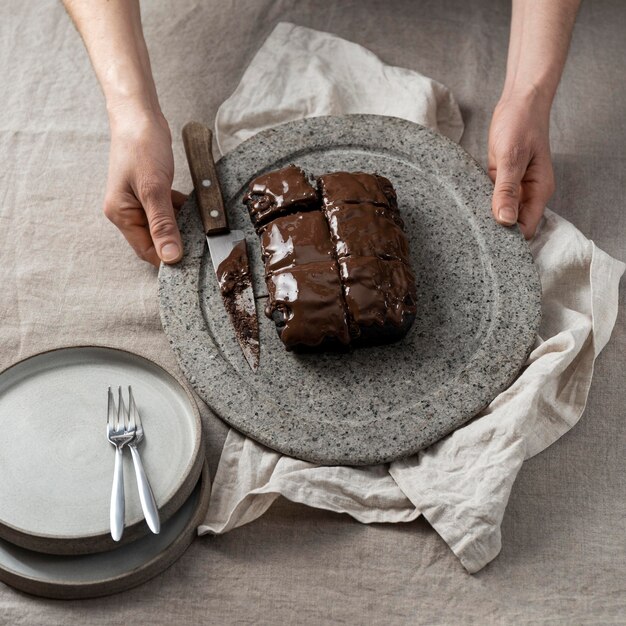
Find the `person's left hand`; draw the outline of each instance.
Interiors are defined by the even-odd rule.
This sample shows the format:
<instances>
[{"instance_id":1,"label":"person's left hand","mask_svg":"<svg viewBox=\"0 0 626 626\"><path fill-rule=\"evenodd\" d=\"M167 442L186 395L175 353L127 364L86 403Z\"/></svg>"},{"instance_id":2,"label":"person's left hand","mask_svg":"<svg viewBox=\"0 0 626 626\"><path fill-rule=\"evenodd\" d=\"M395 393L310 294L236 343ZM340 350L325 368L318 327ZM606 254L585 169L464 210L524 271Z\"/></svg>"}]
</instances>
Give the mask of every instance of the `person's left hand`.
<instances>
[{"instance_id":1,"label":"person's left hand","mask_svg":"<svg viewBox=\"0 0 626 626\"><path fill-rule=\"evenodd\" d=\"M550 104L536 96L528 98L520 97L502 98L494 110L489 133L488 173L495 185L492 203L493 215L499 223L509 226L517 222L526 239L532 238L540 221L547 202L554 191L554 179L549 142L549 120Z\"/></svg>"}]
</instances>

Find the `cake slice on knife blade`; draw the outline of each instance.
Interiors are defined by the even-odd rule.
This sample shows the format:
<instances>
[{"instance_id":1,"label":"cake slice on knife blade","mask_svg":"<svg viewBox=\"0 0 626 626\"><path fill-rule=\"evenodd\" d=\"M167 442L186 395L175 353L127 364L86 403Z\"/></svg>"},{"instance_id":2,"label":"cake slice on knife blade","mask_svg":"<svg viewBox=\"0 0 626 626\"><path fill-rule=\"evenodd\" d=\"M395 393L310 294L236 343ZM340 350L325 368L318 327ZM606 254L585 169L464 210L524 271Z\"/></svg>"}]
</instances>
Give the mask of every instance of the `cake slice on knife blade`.
<instances>
[{"instance_id":1,"label":"cake slice on knife blade","mask_svg":"<svg viewBox=\"0 0 626 626\"><path fill-rule=\"evenodd\" d=\"M182 135L188 162L194 185L197 207L203 223L212 263L215 271L225 308L233 325L235 334L247 362L253 371L257 370L260 358L259 331L245 237L242 231L230 230L228 224L227 217L211 151L212 135L211 130L199 122L190 122L183 127Z\"/></svg>"}]
</instances>

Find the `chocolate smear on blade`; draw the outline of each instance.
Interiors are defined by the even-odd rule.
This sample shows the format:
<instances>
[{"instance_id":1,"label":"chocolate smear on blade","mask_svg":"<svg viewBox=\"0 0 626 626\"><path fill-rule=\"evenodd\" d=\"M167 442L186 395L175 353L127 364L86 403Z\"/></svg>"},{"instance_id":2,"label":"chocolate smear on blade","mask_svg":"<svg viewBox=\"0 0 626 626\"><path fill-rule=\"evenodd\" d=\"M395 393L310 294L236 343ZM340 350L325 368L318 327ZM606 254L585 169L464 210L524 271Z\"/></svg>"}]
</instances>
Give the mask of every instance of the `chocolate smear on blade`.
<instances>
[{"instance_id":1,"label":"chocolate smear on blade","mask_svg":"<svg viewBox=\"0 0 626 626\"><path fill-rule=\"evenodd\" d=\"M254 302L251 292L252 282L248 260L246 241L243 239L234 246L230 253L219 265L216 273L224 304L235 330L236 337L242 348L247 361L253 370L257 369L260 356L260 348L258 324Z\"/></svg>"}]
</instances>

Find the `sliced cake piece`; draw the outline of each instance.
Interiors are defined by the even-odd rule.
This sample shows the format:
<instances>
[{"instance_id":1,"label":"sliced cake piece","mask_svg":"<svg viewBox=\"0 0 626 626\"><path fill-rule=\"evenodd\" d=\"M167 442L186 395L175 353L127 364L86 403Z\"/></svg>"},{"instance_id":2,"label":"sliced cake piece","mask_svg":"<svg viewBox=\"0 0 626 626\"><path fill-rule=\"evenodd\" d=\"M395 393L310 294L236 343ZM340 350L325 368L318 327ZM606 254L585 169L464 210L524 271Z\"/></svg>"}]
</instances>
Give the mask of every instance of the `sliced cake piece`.
<instances>
[{"instance_id":1,"label":"sliced cake piece","mask_svg":"<svg viewBox=\"0 0 626 626\"><path fill-rule=\"evenodd\" d=\"M389 208L375 205L367 202L357 203L334 203L332 207L325 210L333 244L338 258L351 255L356 256L370 256L386 259L397 259L409 264L409 253L408 244L405 233L394 218Z\"/></svg>"},{"instance_id":2,"label":"sliced cake piece","mask_svg":"<svg viewBox=\"0 0 626 626\"><path fill-rule=\"evenodd\" d=\"M354 326L358 328L356 335L362 343L374 343L395 341L405 335L416 317L416 292L414 275L406 264L397 260L382 260L374 257L360 256L350 256L339 261L341 279L352 331L354 336Z\"/></svg>"},{"instance_id":3,"label":"sliced cake piece","mask_svg":"<svg viewBox=\"0 0 626 626\"><path fill-rule=\"evenodd\" d=\"M261 247L266 273L270 273L277 270L304 264L328 261L334 260L334 250L329 234L328 224L322 211L310 211L276 218L264 227L261 232Z\"/></svg>"},{"instance_id":4,"label":"sliced cake piece","mask_svg":"<svg viewBox=\"0 0 626 626\"><path fill-rule=\"evenodd\" d=\"M358 172L353 173L345 172L335 172L318 177L318 186L323 199L324 206L331 207L337 202L350 203L368 202L372 204L389 207L389 199L385 194L381 178L375 175Z\"/></svg>"},{"instance_id":5,"label":"sliced cake piece","mask_svg":"<svg viewBox=\"0 0 626 626\"><path fill-rule=\"evenodd\" d=\"M367 203L386 208L389 216L403 229L404 225L398 209L396 193L390 181L386 178L377 174L370 174L362 172L336 172L318 177L318 187L325 209L331 209L338 205Z\"/></svg>"},{"instance_id":6,"label":"sliced cake piece","mask_svg":"<svg viewBox=\"0 0 626 626\"><path fill-rule=\"evenodd\" d=\"M269 296L268 303L265 312L276 324L280 338L288 350L301 346L312 347L337 343L348 345L350 338L344 305L342 288L337 265L334 261L307 264L277 271L268 275L266 280Z\"/></svg>"},{"instance_id":7,"label":"sliced cake piece","mask_svg":"<svg viewBox=\"0 0 626 626\"><path fill-rule=\"evenodd\" d=\"M250 217L257 231L264 225L274 218L287 214L319 207L319 201L317 191L308 180L304 172L298 166L290 165L282 169L271 172L258 177L250 183L248 191L244 197L244 201L249 211Z\"/></svg>"}]
</instances>

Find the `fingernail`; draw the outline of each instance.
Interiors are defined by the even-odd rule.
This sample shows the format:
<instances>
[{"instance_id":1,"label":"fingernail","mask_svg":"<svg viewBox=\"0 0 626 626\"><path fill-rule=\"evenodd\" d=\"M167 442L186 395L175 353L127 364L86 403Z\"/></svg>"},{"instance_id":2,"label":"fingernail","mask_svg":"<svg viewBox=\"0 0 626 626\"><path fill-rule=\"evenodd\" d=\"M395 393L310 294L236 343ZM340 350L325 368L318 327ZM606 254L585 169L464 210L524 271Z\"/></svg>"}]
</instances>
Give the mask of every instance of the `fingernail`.
<instances>
[{"instance_id":1,"label":"fingernail","mask_svg":"<svg viewBox=\"0 0 626 626\"><path fill-rule=\"evenodd\" d=\"M499 210L498 215L500 220L506 224L512 224L516 223L517 219L517 213L513 208L509 207L504 207Z\"/></svg>"},{"instance_id":2,"label":"fingernail","mask_svg":"<svg viewBox=\"0 0 626 626\"><path fill-rule=\"evenodd\" d=\"M168 243L163 246L161 250L161 257L165 262L169 262L174 261L178 258L180 253L178 244L173 243Z\"/></svg>"}]
</instances>

